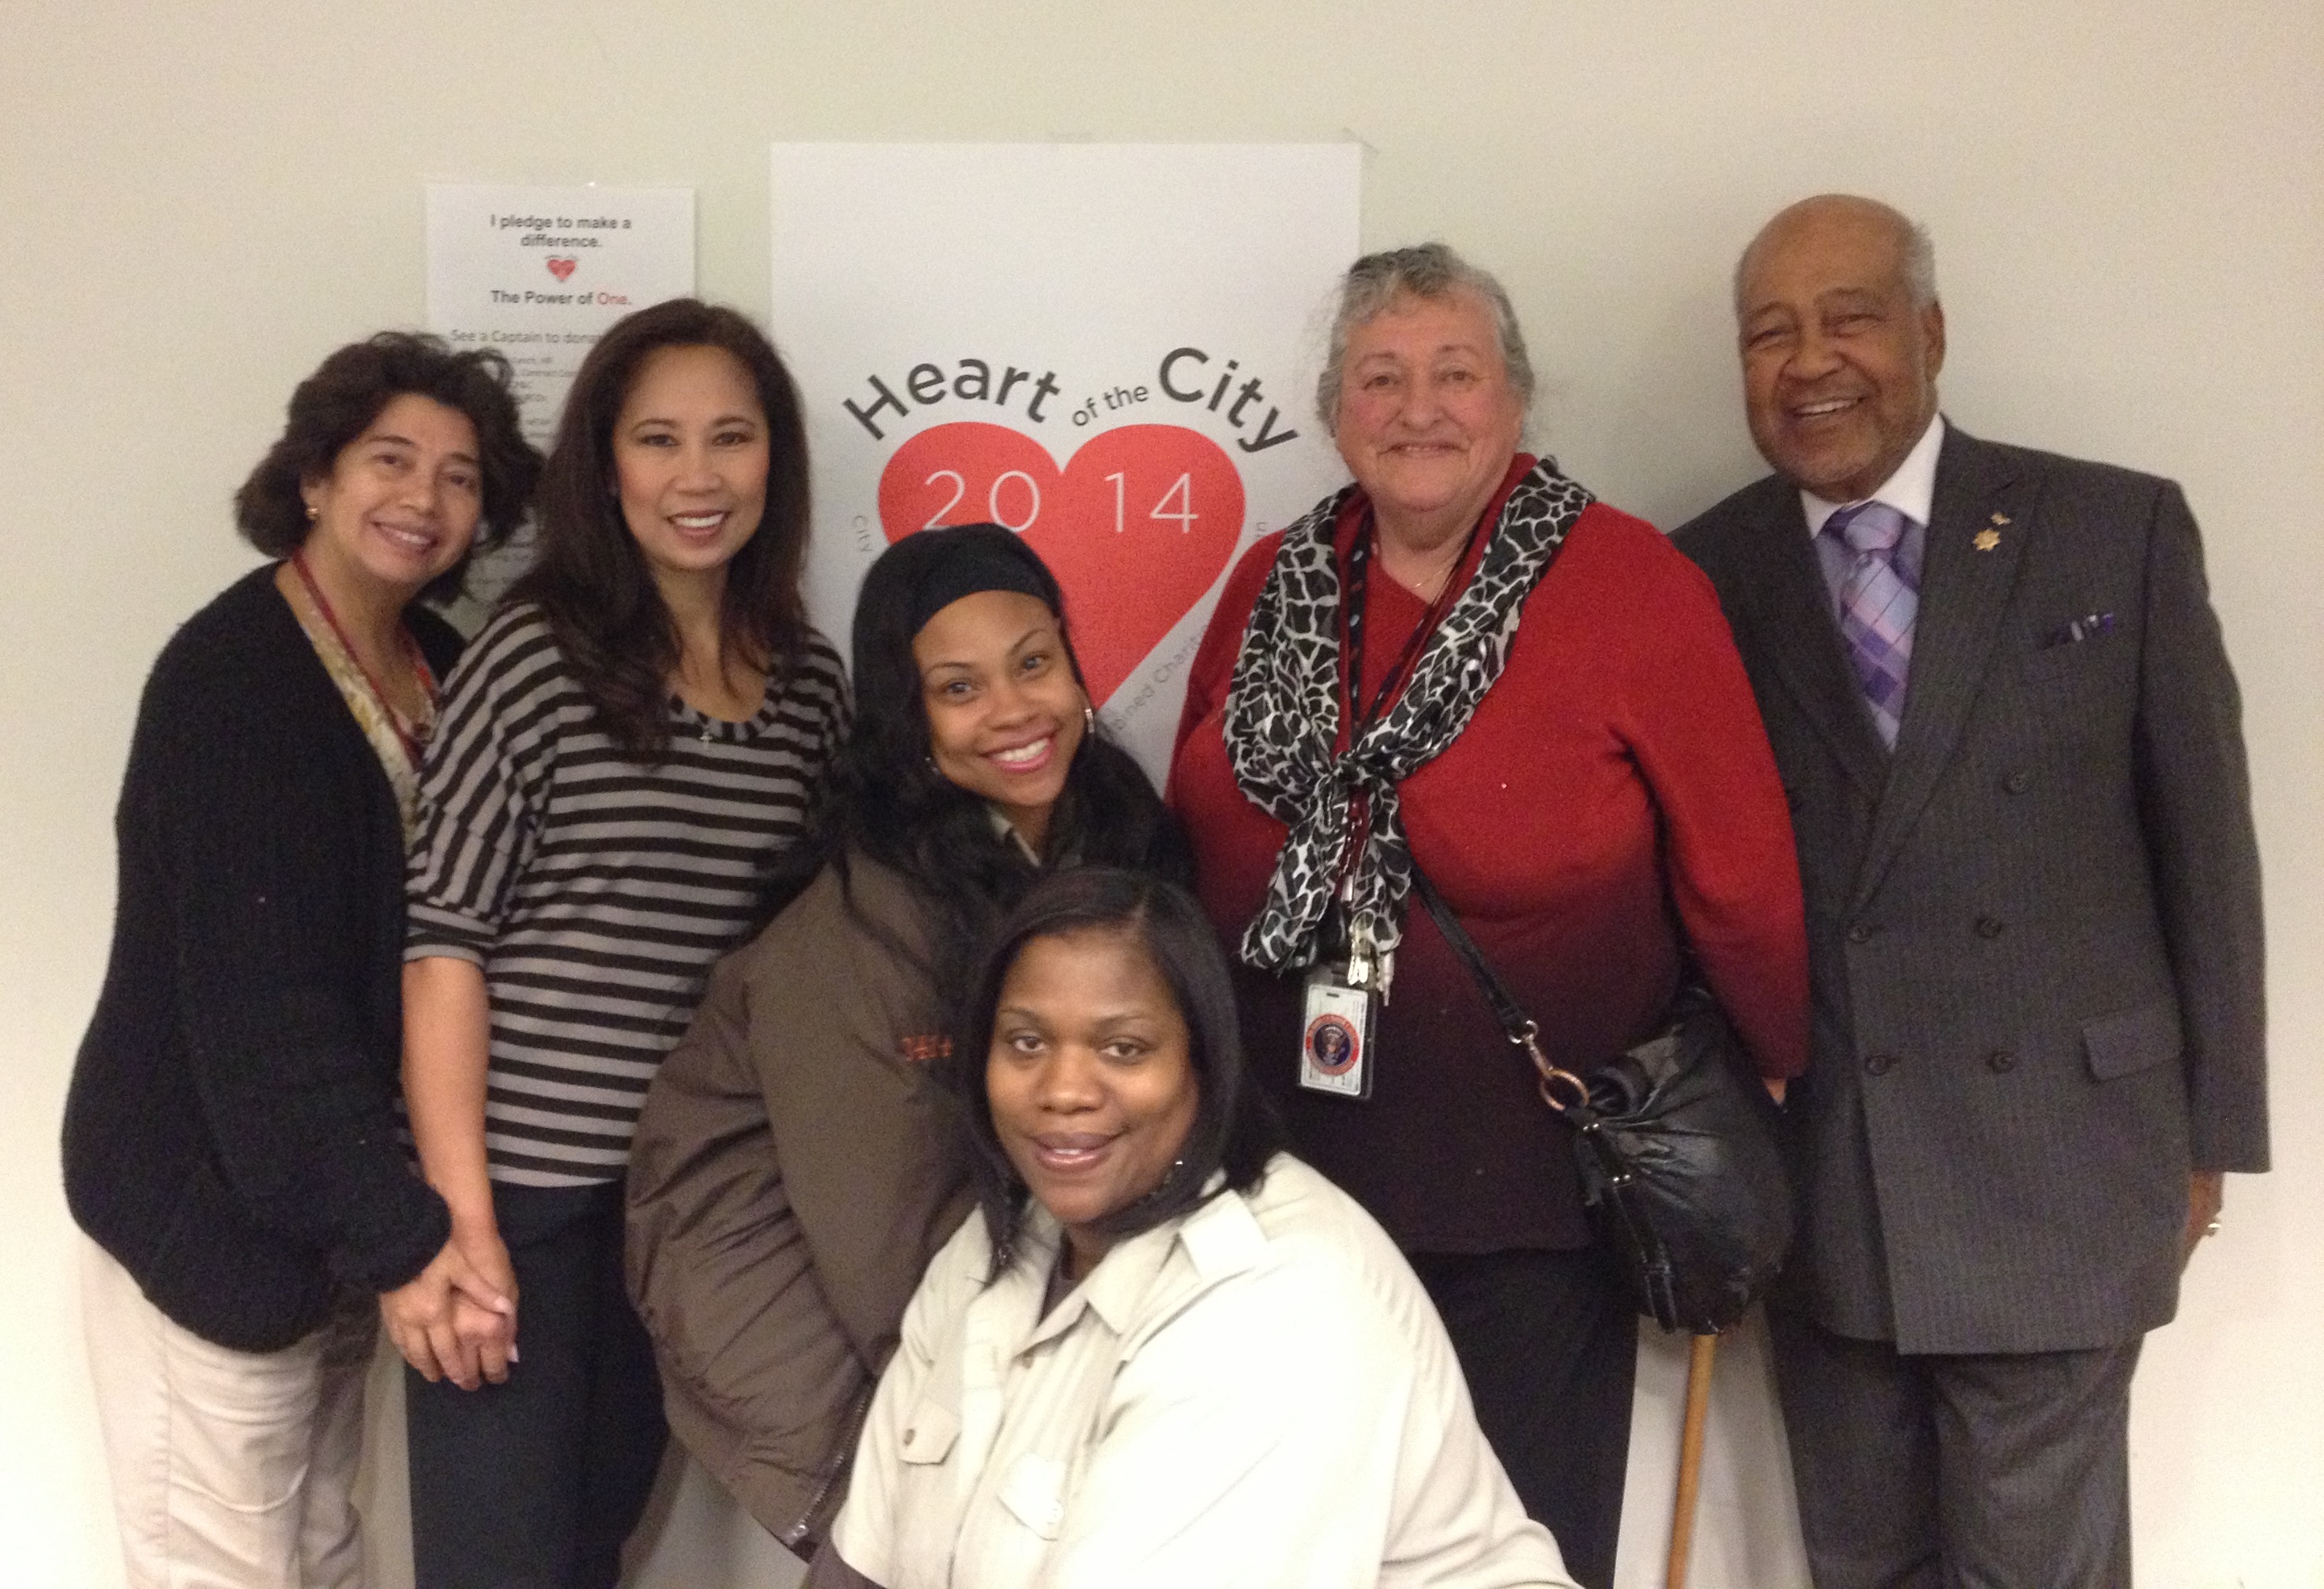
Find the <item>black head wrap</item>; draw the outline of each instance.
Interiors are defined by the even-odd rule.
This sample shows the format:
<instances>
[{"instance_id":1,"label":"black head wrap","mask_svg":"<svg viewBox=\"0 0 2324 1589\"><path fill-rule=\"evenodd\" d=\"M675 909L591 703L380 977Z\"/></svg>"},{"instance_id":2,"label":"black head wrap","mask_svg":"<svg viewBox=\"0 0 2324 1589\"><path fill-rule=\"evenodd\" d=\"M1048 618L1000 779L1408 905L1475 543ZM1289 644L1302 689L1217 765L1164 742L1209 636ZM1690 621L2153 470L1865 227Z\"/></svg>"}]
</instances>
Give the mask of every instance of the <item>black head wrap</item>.
<instances>
[{"instance_id":1,"label":"black head wrap","mask_svg":"<svg viewBox=\"0 0 2324 1589\"><path fill-rule=\"evenodd\" d=\"M1014 592L1038 599L1055 614L1058 607L1056 584L1036 555L1005 527L988 523L941 528L917 532L890 549L887 556L911 565L898 570L908 589L909 632L916 634L941 610L963 597L988 590Z\"/></svg>"}]
</instances>

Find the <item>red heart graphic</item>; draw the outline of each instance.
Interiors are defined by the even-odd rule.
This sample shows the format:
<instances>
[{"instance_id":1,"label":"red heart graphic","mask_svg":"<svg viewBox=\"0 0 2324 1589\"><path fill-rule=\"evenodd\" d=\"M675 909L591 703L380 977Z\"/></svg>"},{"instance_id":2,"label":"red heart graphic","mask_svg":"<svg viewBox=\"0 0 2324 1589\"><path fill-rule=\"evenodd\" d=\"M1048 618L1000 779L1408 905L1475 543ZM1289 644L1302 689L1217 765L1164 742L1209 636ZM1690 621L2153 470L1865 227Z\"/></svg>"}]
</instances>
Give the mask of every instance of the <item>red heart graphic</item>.
<instances>
[{"instance_id":1,"label":"red heart graphic","mask_svg":"<svg viewBox=\"0 0 2324 1589\"><path fill-rule=\"evenodd\" d=\"M577 260L567 257L550 257L545 261L549 272L561 282L570 278L577 267Z\"/></svg>"},{"instance_id":2,"label":"red heart graphic","mask_svg":"<svg viewBox=\"0 0 2324 1589\"><path fill-rule=\"evenodd\" d=\"M1212 586L1233 552L1243 523L1245 493L1233 461L1215 441L1185 427L1148 423L1114 429L1090 439L1061 472L1040 441L1002 425L964 421L936 426L905 441L884 468L878 494L881 520L890 542L927 527L991 521L1019 531L1048 565L1065 592L1076 654L1091 694L1101 706Z\"/></svg>"}]
</instances>

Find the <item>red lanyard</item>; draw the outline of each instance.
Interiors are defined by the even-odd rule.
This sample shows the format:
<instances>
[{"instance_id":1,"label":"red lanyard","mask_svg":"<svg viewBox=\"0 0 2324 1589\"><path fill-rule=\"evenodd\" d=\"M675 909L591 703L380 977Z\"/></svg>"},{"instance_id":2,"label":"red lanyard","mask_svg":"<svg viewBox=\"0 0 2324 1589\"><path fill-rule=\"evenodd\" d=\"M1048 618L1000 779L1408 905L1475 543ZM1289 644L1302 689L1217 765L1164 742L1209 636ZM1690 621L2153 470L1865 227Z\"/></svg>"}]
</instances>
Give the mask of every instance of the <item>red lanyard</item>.
<instances>
[{"instance_id":1,"label":"red lanyard","mask_svg":"<svg viewBox=\"0 0 2324 1589\"><path fill-rule=\"evenodd\" d=\"M293 552L290 561L304 587L349 659L354 662L367 688L388 722L415 773L421 769L422 754L418 739L409 731L350 641L328 601L305 563L302 548ZM403 651L427 696L431 699L437 695L437 681L408 630L399 624L398 633Z\"/></svg>"},{"instance_id":2,"label":"red lanyard","mask_svg":"<svg viewBox=\"0 0 2324 1589\"><path fill-rule=\"evenodd\" d=\"M1376 691L1368 711L1356 715L1363 670L1365 613L1368 601L1369 567L1377 530L1369 510L1351 548L1344 584L1343 702L1347 718L1347 739L1351 744L1382 715L1389 702L1409 677L1421 653L1452 605L1461 583L1459 576L1473 550L1484 522L1481 517L1472 528L1443 584Z\"/></svg>"}]
</instances>

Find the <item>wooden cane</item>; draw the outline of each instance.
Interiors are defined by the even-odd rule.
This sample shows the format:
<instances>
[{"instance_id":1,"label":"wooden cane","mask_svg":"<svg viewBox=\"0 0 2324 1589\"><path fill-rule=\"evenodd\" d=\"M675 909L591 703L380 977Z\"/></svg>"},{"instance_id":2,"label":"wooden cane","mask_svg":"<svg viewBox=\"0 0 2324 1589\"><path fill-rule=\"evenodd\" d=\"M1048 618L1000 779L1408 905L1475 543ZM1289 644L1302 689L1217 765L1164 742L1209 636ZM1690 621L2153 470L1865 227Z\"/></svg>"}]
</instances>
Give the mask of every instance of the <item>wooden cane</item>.
<instances>
[{"instance_id":1,"label":"wooden cane","mask_svg":"<svg viewBox=\"0 0 2324 1589\"><path fill-rule=\"evenodd\" d=\"M1718 1340L1717 1335L1697 1335L1692 1338L1674 1514L1665 1580L1666 1589L1684 1589L1692 1548L1711 1381Z\"/></svg>"}]
</instances>

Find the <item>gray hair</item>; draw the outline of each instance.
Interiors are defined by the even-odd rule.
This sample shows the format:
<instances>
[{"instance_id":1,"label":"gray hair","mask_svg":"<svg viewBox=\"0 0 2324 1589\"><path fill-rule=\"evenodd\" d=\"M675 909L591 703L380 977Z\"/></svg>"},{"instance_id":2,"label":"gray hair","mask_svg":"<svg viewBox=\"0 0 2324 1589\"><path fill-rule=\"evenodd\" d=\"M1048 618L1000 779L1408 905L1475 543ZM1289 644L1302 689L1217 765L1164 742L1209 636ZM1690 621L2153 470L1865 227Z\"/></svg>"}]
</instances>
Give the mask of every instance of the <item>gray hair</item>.
<instances>
[{"instance_id":1,"label":"gray hair","mask_svg":"<svg viewBox=\"0 0 2324 1589\"><path fill-rule=\"evenodd\" d=\"M1506 374L1524 409L1529 412L1536 380L1517 318L1506 290L1491 273L1470 263L1446 244L1433 242L1414 246L1372 253L1357 260L1343 277L1316 391L1317 412L1327 431L1334 429L1349 338L1354 329L1376 318L1402 295L1438 301L1464 292L1474 294L1490 309Z\"/></svg>"},{"instance_id":2,"label":"gray hair","mask_svg":"<svg viewBox=\"0 0 2324 1589\"><path fill-rule=\"evenodd\" d=\"M1934 245L1928 227L1887 206L1870 200L1854 199L1850 202L1881 210L1893 223L1898 236L1902 273L1915 310L1924 310L1938 302ZM1738 256L1732 275L1732 295L1735 312L1739 321L1744 310L1745 274L1765 233L1765 228Z\"/></svg>"},{"instance_id":3,"label":"gray hair","mask_svg":"<svg viewBox=\"0 0 2324 1589\"><path fill-rule=\"evenodd\" d=\"M1937 302L1935 256L1932 237L1924 225L1908 218L1905 223L1903 271L1915 309L1925 309Z\"/></svg>"}]
</instances>

